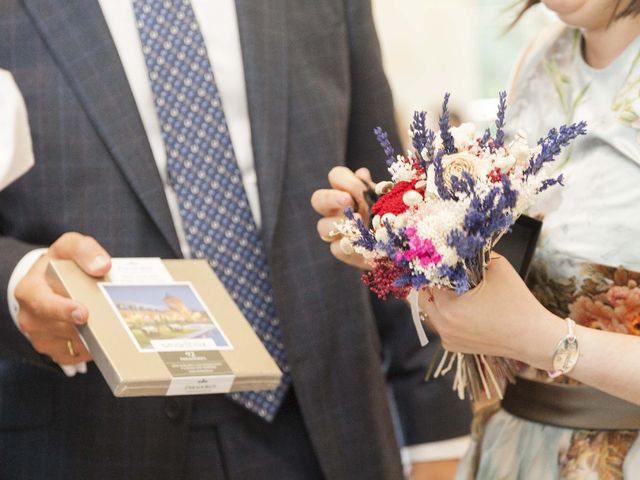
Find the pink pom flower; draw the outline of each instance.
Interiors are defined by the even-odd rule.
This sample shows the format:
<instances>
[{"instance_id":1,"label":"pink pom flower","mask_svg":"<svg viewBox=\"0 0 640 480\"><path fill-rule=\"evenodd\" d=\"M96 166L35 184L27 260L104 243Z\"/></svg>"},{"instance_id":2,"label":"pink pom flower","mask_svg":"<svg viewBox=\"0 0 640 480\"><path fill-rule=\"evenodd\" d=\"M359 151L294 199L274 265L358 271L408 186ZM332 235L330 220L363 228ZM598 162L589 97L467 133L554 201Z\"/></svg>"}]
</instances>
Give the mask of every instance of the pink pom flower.
<instances>
[{"instance_id":1,"label":"pink pom flower","mask_svg":"<svg viewBox=\"0 0 640 480\"><path fill-rule=\"evenodd\" d=\"M402 258L407 261L411 261L417 259L424 268L432 264L438 265L442 258L436 249L432 241L418 236L415 227L408 227L405 229L405 233L409 239L409 248L402 254Z\"/></svg>"}]
</instances>

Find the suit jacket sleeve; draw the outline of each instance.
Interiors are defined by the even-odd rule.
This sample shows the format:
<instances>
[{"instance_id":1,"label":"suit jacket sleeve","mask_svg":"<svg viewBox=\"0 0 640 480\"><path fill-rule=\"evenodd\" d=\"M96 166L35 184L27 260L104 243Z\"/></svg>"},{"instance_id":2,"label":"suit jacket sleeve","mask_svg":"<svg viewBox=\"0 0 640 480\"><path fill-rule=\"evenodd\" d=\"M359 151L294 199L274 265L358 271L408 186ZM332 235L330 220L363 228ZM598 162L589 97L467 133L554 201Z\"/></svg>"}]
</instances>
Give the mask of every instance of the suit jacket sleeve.
<instances>
[{"instance_id":1,"label":"suit jacket sleeve","mask_svg":"<svg viewBox=\"0 0 640 480\"><path fill-rule=\"evenodd\" d=\"M432 333L428 347L421 348L406 303L396 300L380 301L372 297L373 306L384 352L386 372L397 410L397 415L405 444L410 445L463 436L469 432L471 417L470 407L467 402L459 400L451 388L451 378L443 378L425 382L425 374L432 359L439 351L439 341ZM388 177L383 151L378 145L372 130L378 125L389 133L389 137L394 145L400 148L395 121L393 105L390 89L382 67L381 54L368 0L354 0L347 2L347 18L350 36L351 91L351 110L347 156L350 168L367 167L372 171L372 178L379 180Z\"/></svg>"}]
</instances>

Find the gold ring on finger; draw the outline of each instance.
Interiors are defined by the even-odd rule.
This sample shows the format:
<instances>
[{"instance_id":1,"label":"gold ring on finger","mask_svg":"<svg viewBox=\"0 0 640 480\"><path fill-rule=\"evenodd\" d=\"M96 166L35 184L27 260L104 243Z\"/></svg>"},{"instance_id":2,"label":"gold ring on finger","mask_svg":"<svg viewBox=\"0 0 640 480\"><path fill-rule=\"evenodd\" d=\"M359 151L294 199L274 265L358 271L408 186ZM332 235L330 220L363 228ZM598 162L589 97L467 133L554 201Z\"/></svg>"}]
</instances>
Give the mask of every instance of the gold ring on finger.
<instances>
[{"instance_id":1,"label":"gold ring on finger","mask_svg":"<svg viewBox=\"0 0 640 480\"><path fill-rule=\"evenodd\" d=\"M70 356L75 357L79 356L78 352L76 352L75 348L74 348L72 340L67 340L66 343L67 349Z\"/></svg>"}]
</instances>

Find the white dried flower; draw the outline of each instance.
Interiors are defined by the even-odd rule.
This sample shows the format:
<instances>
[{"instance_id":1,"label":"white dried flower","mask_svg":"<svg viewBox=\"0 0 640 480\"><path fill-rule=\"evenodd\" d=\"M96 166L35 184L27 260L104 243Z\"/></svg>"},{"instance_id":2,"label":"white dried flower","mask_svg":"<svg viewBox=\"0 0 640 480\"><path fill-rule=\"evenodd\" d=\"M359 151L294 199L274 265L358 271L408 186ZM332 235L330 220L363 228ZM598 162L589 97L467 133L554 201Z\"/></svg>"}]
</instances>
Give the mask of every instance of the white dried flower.
<instances>
[{"instance_id":1,"label":"white dried flower","mask_svg":"<svg viewBox=\"0 0 640 480\"><path fill-rule=\"evenodd\" d=\"M375 231L375 237L377 241L385 242L388 241L389 237L388 233L386 228L380 228Z\"/></svg>"},{"instance_id":2,"label":"white dried flower","mask_svg":"<svg viewBox=\"0 0 640 480\"><path fill-rule=\"evenodd\" d=\"M418 192L414 190L408 190L408 191L404 193L402 199L404 204L408 206L414 206L418 204L423 201L423 199L422 195Z\"/></svg>"},{"instance_id":3,"label":"white dried flower","mask_svg":"<svg viewBox=\"0 0 640 480\"><path fill-rule=\"evenodd\" d=\"M398 156L397 160L388 169L391 174L393 182L408 181L415 179L416 173L409 162L405 161L403 156Z\"/></svg>"},{"instance_id":4,"label":"white dried flower","mask_svg":"<svg viewBox=\"0 0 640 480\"><path fill-rule=\"evenodd\" d=\"M457 127L452 127L448 130L454 139L454 146L459 150L465 150L470 146L476 144L476 126L472 123L463 123Z\"/></svg>"}]
</instances>

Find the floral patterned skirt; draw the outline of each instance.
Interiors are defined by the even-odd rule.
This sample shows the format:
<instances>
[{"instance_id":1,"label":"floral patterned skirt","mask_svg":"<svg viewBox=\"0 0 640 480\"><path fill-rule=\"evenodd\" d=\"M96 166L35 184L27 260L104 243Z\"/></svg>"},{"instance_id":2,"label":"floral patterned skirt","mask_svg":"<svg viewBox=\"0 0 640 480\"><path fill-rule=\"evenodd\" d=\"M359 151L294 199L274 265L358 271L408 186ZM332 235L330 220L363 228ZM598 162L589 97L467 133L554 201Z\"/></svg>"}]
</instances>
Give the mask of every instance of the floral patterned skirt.
<instances>
[{"instance_id":1,"label":"floral patterned skirt","mask_svg":"<svg viewBox=\"0 0 640 480\"><path fill-rule=\"evenodd\" d=\"M470 449L461 461L456 480L539 480L543 479L584 480L640 479L640 442L637 431L604 431L576 430L535 423L518 418L500 409L489 420L482 432L482 436L474 438Z\"/></svg>"}]
</instances>

